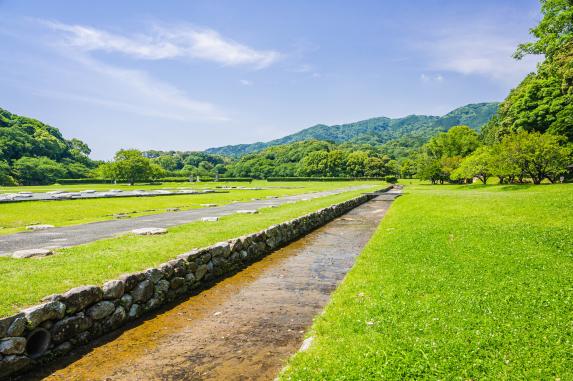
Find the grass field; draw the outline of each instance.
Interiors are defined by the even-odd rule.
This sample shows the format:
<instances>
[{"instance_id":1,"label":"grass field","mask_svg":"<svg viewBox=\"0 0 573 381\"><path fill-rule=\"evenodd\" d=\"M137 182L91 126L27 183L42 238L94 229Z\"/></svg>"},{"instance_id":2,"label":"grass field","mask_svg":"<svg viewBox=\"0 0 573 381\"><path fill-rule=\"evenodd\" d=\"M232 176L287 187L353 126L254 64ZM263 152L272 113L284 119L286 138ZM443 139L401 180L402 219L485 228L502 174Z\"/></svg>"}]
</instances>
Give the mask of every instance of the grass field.
<instances>
[{"instance_id":1,"label":"grass field","mask_svg":"<svg viewBox=\"0 0 573 381\"><path fill-rule=\"evenodd\" d=\"M366 190L359 190L280 206L276 208L262 208L257 215L234 215L223 217L216 223L195 222L168 229L168 235L143 237L131 235L98 241L88 244L59 250L57 255L40 259L22 260L0 257L0 316L8 315L25 306L36 303L44 296L65 291L76 286L88 284L99 284L127 272L139 271L162 263L196 247L203 247L224 240L261 230L267 227L357 196ZM381 188L374 185L372 190Z\"/></svg>"},{"instance_id":2,"label":"grass field","mask_svg":"<svg viewBox=\"0 0 573 381\"><path fill-rule=\"evenodd\" d=\"M406 187L406 195L396 201L341 286L336 291L324 314L317 318L309 334L315 338L309 350L295 355L282 375L281 380L388 380L409 379L450 380L573 380L573 184L540 186L442 186L414 185Z\"/></svg>"},{"instance_id":3,"label":"grass field","mask_svg":"<svg viewBox=\"0 0 573 381\"><path fill-rule=\"evenodd\" d=\"M108 198L77 200L47 201L34 201L14 203L0 204L0 235L13 233L24 230L26 225L39 224L49 224L57 226L73 225L91 222L113 219L115 214L128 214L133 217L166 212L166 208L178 208L182 210L198 208L203 204L213 203L221 205L230 203L234 201L248 201L254 198L263 198L267 196L282 196L349 187L354 185L371 184L377 184L373 182L301 182L269 183L261 181L255 181L251 183L230 183L226 185L257 187L266 188L261 190L231 190L227 193L144 197ZM92 187L88 185L74 186L73 190L93 189L110 189L110 184L99 184ZM37 187L25 187L43 191L59 189L72 190L69 186L50 186L41 188ZM198 188L213 187L215 183L187 183L188 187ZM139 186L133 187L123 186L124 189L146 189ZM177 183L173 187L185 185ZM116 189L122 189L119 185Z\"/></svg>"}]
</instances>

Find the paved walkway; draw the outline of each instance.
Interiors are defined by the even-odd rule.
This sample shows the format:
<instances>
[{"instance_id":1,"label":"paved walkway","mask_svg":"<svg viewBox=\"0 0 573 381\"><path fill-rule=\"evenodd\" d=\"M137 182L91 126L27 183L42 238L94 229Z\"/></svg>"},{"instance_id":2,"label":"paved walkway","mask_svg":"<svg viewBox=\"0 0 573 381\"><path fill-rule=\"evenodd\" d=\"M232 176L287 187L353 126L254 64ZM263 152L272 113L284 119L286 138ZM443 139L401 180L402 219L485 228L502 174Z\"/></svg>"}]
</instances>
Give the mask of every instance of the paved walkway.
<instances>
[{"instance_id":1,"label":"paved walkway","mask_svg":"<svg viewBox=\"0 0 573 381\"><path fill-rule=\"evenodd\" d=\"M63 227L59 227L46 230L18 233L4 236L0 236L0 256L9 256L15 251L21 250L46 248L47 249L68 247L86 243L127 233L134 229L152 227L167 228L199 220L204 217L219 217L235 213L239 210L250 210L302 200L327 196L337 194L351 190L365 189L371 187L367 185L362 185L320 192L303 194L272 199L267 199L236 203L215 207L209 207L184 211L164 213L120 220L113 220Z\"/></svg>"}]
</instances>

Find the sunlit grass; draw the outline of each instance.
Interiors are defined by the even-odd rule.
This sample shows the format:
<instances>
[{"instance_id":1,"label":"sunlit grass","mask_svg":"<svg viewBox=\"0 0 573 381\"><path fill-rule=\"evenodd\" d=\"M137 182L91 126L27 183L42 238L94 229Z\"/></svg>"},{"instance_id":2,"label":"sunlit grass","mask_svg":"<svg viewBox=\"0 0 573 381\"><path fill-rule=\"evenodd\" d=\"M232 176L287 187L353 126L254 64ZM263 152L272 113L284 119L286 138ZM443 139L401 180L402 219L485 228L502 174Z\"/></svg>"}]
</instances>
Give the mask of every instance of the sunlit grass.
<instances>
[{"instance_id":1,"label":"sunlit grass","mask_svg":"<svg viewBox=\"0 0 573 381\"><path fill-rule=\"evenodd\" d=\"M201 204L215 204L222 205L237 201L249 201L253 198L264 198L268 196L286 196L366 184L375 184L375 182L341 182L271 183L256 181L251 184L245 183L227 183L234 186L265 187L260 190L231 190L227 193L216 193L184 195L144 197L108 198L76 200L48 201L34 201L14 203L0 204L0 235L13 233L24 230L26 226L34 224L48 224L56 226L65 226L114 219L115 214L127 214L132 217L166 212L167 208L178 208L183 210L201 207ZM99 187L103 184L92 186L74 186L75 190L88 189L110 189L110 185L106 183L104 188ZM58 189L71 189L67 186L51 186L37 189L44 191ZM188 183L187 185L195 187L203 187L207 184L212 188L214 183ZM139 186L128 188L124 186L116 189L146 189ZM185 185L177 183L173 187Z\"/></svg>"},{"instance_id":2,"label":"sunlit grass","mask_svg":"<svg viewBox=\"0 0 573 381\"><path fill-rule=\"evenodd\" d=\"M324 314L318 318L309 334L316 337L309 351L295 355L282 379L303 380L395 380L399 379L464 380L534 379L573 380L573 185L523 186L434 186L418 184L406 188L407 194L396 201L343 283L335 293Z\"/></svg>"},{"instance_id":3,"label":"sunlit grass","mask_svg":"<svg viewBox=\"0 0 573 381\"><path fill-rule=\"evenodd\" d=\"M99 284L116 277L123 273L137 271L162 263L196 247L203 247L224 240L255 232L270 226L357 196L365 191L360 190L289 204L285 204L276 208L262 208L257 215L232 215L223 217L217 222L195 222L168 229L170 233L160 236L148 236L144 237L131 235L97 241L76 247L58 250L58 254L46 258L25 260L0 257L0 316L12 313L24 306L36 303L44 296L65 291L72 287L88 284ZM372 190L380 188L373 186Z\"/></svg>"}]
</instances>

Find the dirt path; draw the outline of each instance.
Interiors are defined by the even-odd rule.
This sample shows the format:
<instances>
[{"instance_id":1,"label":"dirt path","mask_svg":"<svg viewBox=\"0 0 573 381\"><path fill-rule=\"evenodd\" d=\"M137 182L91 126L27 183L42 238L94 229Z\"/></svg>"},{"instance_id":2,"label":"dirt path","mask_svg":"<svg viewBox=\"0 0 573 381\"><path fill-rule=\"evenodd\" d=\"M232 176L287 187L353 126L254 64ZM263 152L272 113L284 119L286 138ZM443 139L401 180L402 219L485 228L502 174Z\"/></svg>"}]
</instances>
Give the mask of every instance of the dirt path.
<instances>
[{"instance_id":1,"label":"dirt path","mask_svg":"<svg viewBox=\"0 0 573 381\"><path fill-rule=\"evenodd\" d=\"M166 228L199 220L204 217L214 216L219 217L232 214L239 210L264 208L273 205L279 205L290 202L333 195L352 190L366 189L371 186L366 185L362 186L353 186L339 189L281 197L274 199L266 199L228 204L216 207L194 209L172 213L162 213L121 220L111 220L50 229L31 232L22 232L8 235L0 236L0 256L11 255L13 251L29 249L69 247L94 241L99 239L111 237L128 232L136 228L155 227Z\"/></svg>"},{"instance_id":2,"label":"dirt path","mask_svg":"<svg viewBox=\"0 0 573 381\"><path fill-rule=\"evenodd\" d=\"M331 293L342 279L376 228L392 201L375 200L363 205L229 278L209 289L123 333L99 342L97 347L88 348L42 373L28 375L26 379L70 380L272 380L284 365L286 360L300 347L305 331L327 302Z\"/></svg>"}]
</instances>

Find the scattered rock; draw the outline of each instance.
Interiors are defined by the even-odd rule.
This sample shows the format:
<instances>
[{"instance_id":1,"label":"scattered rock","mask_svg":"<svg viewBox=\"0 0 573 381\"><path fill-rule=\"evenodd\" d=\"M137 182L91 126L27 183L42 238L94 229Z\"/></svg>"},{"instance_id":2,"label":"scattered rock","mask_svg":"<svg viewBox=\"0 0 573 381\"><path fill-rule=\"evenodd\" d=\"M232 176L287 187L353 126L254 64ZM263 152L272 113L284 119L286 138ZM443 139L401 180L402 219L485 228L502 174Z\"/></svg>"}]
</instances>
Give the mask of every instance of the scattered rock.
<instances>
[{"instance_id":1,"label":"scattered rock","mask_svg":"<svg viewBox=\"0 0 573 381\"><path fill-rule=\"evenodd\" d=\"M120 214L114 214L114 218L119 219L124 219L129 218L131 217L127 214L123 213L118 213Z\"/></svg>"},{"instance_id":2,"label":"scattered rock","mask_svg":"<svg viewBox=\"0 0 573 381\"><path fill-rule=\"evenodd\" d=\"M100 301L103 297L103 293L102 289L96 286L81 286L72 289L63 294L61 301L66 305L68 314L71 314L77 311L83 310L85 308L91 305Z\"/></svg>"},{"instance_id":3,"label":"scattered rock","mask_svg":"<svg viewBox=\"0 0 573 381\"><path fill-rule=\"evenodd\" d=\"M87 310L87 314L91 319L95 320L99 320L104 318L110 315L114 312L115 306L113 302L109 301L103 301L94 305Z\"/></svg>"},{"instance_id":4,"label":"scattered rock","mask_svg":"<svg viewBox=\"0 0 573 381\"><path fill-rule=\"evenodd\" d=\"M28 366L33 361L29 357L25 356L9 355L2 359L0 363L0 377L4 377L20 370Z\"/></svg>"},{"instance_id":5,"label":"scattered rock","mask_svg":"<svg viewBox=\"0 0 573 381\"><path fill-rule=\"evenodd\" d=\"M36 225L32 225L26 226L26 230L36 231L39 230L44 230L52 228L54 228L54 225L44 224L38 224Z\"/></svg>"},{"instance_id":6,"label":"scattered rock","mask_svg":"<svg viewBox=\"0 0 573 381\"><path fill-rule=\"evenodd\" d=\"M198 267L195 274L197 281L200 281L205 275L208 271L208 269L207 265L203 264Z\"/></svg>"},{"instance_id":7,"label":"scattered rock","mask_svg":"<svg viewBox=\"0 0 573 381\"><path fill-rule=\"evenodd\" d=\"M150 299L153 294L154 288L153 283L149 280L144 280L137 285L131 292L134 302L144 302Z\"/></svg>"},{"instance_id":8,"label":"scattered rock","mask_svg":"<svg viewBox=\"0 0 573 381\"><path fill-rule=\"evenodd\" d=\"M52 336L52 340L56 343L63 342L75 337L80 333L85 331L92 327L92 321L82 313L63 319L55 323L51 331Z\"/></svg>"},{"instance_id":9,"label":"scattered rock","mask_svg":"<svg viewBox=\"0 0 573 381\"><path fill-rule=\"evenodd\" d=\"M49 249L29 249L25 250L20 250L13 252L12 257L13 258L19 259L32 258L39 258L48 256L53 254L53 251Z\"/></svg>"},{"instance_id":10,"label":"scattered rock","mask_svg":"<svg viewBox=\"0 0 573 381\"><path fill-rule=\"evenodd\" d=\"M167 233L167 229L163 228L159 228L152 227L148 228L133 229L131 232L137 235L156 235L165 234Z\"/></svg>"},{"instance_id":11,"label":"scattered rock","mask_svg":"<svg viewBox=\"0 0 573 381\"><path fill-rule=\"evenodd\" d=\"M299 350L299 351L303 352L309 349L313 341L313 336L306 338L303 342Z\"/></svg>"},{"instance_id":12,"label":"scattered rock","mask_svg":"<svg viewBox=\"0 0 573 381\"><path fill-rule=\"evenodd\" d=\"M103 298L107 300L119 299L124 293L125 286L125 282L121 280L113 280L107 282L103 284L102 288L103 292Z\"/></svg>"},{"instance_id":13,"label":"scattered rock","mask_svg":"<svg viewBox=\"0 0 573 381\"><path fill-rule=\"evenodd\" d=\"M170 284L170 288L173 289L177 289L181 287L185 284L185 278L181 277L175 277L171 279Z\"/></svg>"},{"instance_id":14,"label":"scattered rock","mask_svg":"<svg viewBox=\"0 0 573 381\"><path fill-rule=\"evenodd\" d=\"M43 322L47 320L54 319L60 319L64 316L66 309L66 305L59 301L53 301L31 307L22 311L27 324L28 329L33 329Z\"/></svg>"},{"instance_id":15,"label":"scattered rock","mask_svg":"<svg viewBox=\"0 0 573 381\"><path fill-rule=\"evenodd\" d=\"M200 206L205 207L215 207L218 205L216 204L200 204Z\"/></svg>"},{"instance_id":16,"label":"scattered rock","mask_svg":"<svg viewBox=\"0 0 573 381\"><path fill-rule=\"evenodd\" d=\"M127 312L130 309L133 303L133 298L130 294L126 294L122 296L119 302L121 306L123 306Z\"/></svg>"},{"instance_id":17,"label":"scattered rock","mask_svg":"<svg viewBox=\"0 0 573 381\"><path fill-rule=\"evenodd\" d=\"M257 214L258 212L258 210L237 210L236 213L239 214Z\"/></svg>"},{"instance_id":18,"label":"scattered rock","mask_svg":"<svg viewBox=\"0 0 573 381\"><path fill-rule=\"evenodd\" d=\"M206 222L215 222L219 220L219 217L209 216L211 217L203 217L202 216L201 221Z\"/></svg>"},{"instance_id":19,"label":"scattered rock","mask_svg":"<svg viewBox=\"0 0 573 381\"><path fill-rule=\"evenodd\" d=\"M4 355L10 355L21 354L25 351L26 343L26 339L22 337L13 337L0 340L0 353Z\"/></svg>"},{"instance_id":20,"label":"scattered rock","mask_svg":"<svg viewBox=\"0 0 573 381\"><path fill-rule=\"evenodd\" d=\"M120 326L123 321L127 318L126 310L121 306L118 306L109 317L108 317L103 321L104 327L108 330L115 329Z\"/></svg>"},{"instance_id":21,"label":"scattered rock","mask_svg":"<svg viewBox=\"0 0 573 381\"><path fill-rule=\"evenodd\" d=\"M128 316L131 320L132 319L140 317L143 312L143 311L142 307L138 304L133 304L135 305L132 305L129 311Z\"/></svg>"},{"instance_id":22,"label":"scattered rock","mask_svg":"<svg viewBox=\"0 0 573 381\"><path fill-rule=\"evenodd\" d=\"M21 313L19 314L3 318L0 319L0 337L5 337L7 334L7 332L16 319L20 318L24 315Z\"/></svg>"},{"instance_id":23,"label":"scattered rock","mask_svg":"<svg viewBox=\"0 0 573 381\"><path fill-rule=\"evenodd\" d=\"M175 212L180 211L180 208L167 208L166 211L169 212Z\"/></svg>"},{"instance_id":24,"label":"scattered rock","mask_svg":"<svg viewBox=\"0 0 573 381\"><path fill-rule=\"evenodd\" d=\"M9 327L7 331L7 335L12 337L21 336L23 333L26 327L26 320L22 317L17 317L12 323Z\"/></svg>"}]
</instances>

